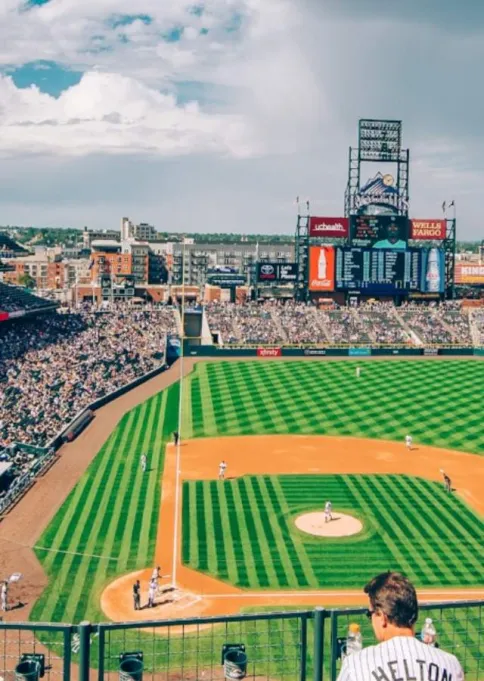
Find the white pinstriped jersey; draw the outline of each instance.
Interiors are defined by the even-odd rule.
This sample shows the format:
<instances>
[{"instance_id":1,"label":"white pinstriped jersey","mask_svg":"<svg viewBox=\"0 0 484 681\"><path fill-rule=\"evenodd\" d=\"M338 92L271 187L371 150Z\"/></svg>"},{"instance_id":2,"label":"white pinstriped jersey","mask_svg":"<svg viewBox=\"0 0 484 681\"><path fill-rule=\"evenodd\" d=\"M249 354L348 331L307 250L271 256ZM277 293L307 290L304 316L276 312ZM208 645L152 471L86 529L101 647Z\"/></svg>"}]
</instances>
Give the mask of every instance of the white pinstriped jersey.
<instances>
[{"instance_id":1,"label":"white pinstriped jersey","mask_svg":"<svg viewBox=\"0 0 484 681\"><path fill-rule=\"evenodd\" d=\"M462 668L456 657L439 649L423 643L417 639L412 637L397 636L378 645L365 648L361 652L352 654L345 658L337 681L463 681L464 677Z\"/></svg>"}]
</instances>

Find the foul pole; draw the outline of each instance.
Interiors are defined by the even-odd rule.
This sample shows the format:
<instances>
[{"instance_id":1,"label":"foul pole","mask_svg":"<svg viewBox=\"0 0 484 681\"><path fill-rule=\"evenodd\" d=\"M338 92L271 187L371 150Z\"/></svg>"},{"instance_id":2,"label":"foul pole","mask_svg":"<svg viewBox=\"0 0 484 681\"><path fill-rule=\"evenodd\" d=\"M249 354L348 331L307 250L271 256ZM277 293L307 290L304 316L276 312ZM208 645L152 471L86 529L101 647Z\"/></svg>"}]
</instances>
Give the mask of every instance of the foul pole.
<instances>
[{"instance_id":1,"label":"foul pole","mask_svg":"<svg viewBox=\"0 0 484 681\"><path fill-rule=\"evenodd\" d=\"M186 240L183 236L182 275L181 331L180 359L179 392L178 427L178 441L176 447L176 460L175 464L176 468L175 479L175 507L174 530L173 549L172 572L172 587L177 589L177 569L178 547L179 523L180 485L181 448L182 432L183 402L183 379L184 357L184 342L185 334L184 330L185 318L185 272Z\"/></svg>"}]
</instances>

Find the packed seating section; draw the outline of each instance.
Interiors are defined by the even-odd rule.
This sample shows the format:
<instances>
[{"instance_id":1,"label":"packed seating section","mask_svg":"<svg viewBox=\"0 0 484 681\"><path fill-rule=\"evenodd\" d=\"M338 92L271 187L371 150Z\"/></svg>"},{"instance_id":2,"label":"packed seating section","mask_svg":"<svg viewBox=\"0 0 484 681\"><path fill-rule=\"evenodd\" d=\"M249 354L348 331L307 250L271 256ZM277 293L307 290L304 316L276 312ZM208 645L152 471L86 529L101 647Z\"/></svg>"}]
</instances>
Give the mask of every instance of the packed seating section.
<instances>
[{"instance_id":1,"label":"packed seating section","mask_svg":"<svg viewBox=\"0 0 484 681\"><path fill-rule=\"evenodd\" d=\"M21 311L28 311L37 310L53 306L52 300L45 299L32 294L28 290L23 288L5 284L0 282L0 312L5 312L9 313Z\"/></svg>"}]
</instances>

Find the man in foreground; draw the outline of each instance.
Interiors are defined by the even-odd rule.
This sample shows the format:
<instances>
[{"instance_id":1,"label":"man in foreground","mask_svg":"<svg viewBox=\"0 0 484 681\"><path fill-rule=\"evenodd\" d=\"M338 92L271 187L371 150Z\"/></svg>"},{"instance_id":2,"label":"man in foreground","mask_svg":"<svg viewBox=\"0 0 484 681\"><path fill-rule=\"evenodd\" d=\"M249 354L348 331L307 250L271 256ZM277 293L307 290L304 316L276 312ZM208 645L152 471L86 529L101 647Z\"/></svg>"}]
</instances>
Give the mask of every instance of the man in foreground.
<instances>
[{"instance_id":1,"label":"man in foreground","mask_svg":"<svg viewBox=\"0 0 484 681\"><path fill-rule=\"evenodd\" d=\"M418 606L415 588L405 576L396 572L387 572L376 576L363 588L369 599L369 609L367 615L371 619L374 632L379 644L345 657L338 681L427 681L463 681L464 675L461 666L456 657L439 649L423 643L415 638L415 626L418 616Z\"/></svg>"}]
</instances>

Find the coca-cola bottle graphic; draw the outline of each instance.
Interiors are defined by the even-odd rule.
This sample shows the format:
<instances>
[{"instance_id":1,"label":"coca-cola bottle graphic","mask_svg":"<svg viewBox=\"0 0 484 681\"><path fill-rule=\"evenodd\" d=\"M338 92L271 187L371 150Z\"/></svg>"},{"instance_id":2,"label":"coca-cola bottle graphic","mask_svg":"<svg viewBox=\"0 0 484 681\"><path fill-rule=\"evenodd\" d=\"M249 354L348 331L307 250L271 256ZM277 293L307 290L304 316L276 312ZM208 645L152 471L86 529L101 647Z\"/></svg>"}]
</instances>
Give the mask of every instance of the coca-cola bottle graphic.
<instances>
[{"instance_id":1,"label":"coca-cola bottle graphic","mask_svg":"<svg viewBox=\"0 0 484 681\"><path fill-rule=\"evenodd\" d=\"M428 255L426 275L426 290L429 292L440 292L441 288L441 269L440 254L438 248L431 248Z\"/></svg>"},{"instance_id":2,"label":"coca-cola bottle graphic","mask_svg":"<svg viewBox=\"0 0 484 681\"><path fill-rule=\"evenodd\" d=\"M325 249L321 247L318 262L318 280L326 280L327 270L327 263Z\"/></svg>"}]
</instances>

